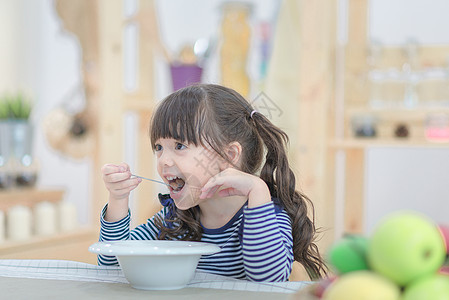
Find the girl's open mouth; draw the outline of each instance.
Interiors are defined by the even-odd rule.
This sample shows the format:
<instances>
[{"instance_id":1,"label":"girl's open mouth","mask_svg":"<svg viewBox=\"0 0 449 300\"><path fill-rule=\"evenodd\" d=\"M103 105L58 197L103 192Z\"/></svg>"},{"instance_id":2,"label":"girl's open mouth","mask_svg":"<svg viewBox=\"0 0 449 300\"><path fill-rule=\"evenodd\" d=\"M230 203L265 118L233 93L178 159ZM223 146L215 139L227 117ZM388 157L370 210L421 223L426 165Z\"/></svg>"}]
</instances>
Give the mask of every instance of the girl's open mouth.
<instances>
[{"instance_id":1,"label":"girl's open mouth","mask_svg":"<svg viewBox=\"0 0 449 300\"><path fill-rule=\"evenodd\" d=\"M174 177L167 177L168 182L170 187L171 192L172 192L175 194L179 193L183 188L185 184L185 180L176 176L172 176Z\"/></svg>"}]
</instances>

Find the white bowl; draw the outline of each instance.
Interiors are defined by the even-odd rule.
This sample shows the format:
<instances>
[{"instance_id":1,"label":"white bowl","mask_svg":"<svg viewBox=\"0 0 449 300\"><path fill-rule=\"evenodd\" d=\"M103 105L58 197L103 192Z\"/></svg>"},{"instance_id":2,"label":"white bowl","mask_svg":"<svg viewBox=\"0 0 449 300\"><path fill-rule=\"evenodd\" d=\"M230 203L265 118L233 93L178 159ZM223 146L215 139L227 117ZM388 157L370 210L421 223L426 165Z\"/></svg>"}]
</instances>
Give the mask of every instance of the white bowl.
<instances>
[{"instance_id":1,"label":"white bowl","mask_svg":"<svg viewBox=\"0 0 449 300\"><path fill-rule=\"evenodd\" d=\"M216 245L202 242L154 240L146 241L129 240L125 241L98 242L89 246L89 251L98 254L116 256L126 278L134 288L148 290L164 290L179 289L185 287L193 277L199 260L202 255L217 253L221 249Z\"/></svg>"}]
</instances>

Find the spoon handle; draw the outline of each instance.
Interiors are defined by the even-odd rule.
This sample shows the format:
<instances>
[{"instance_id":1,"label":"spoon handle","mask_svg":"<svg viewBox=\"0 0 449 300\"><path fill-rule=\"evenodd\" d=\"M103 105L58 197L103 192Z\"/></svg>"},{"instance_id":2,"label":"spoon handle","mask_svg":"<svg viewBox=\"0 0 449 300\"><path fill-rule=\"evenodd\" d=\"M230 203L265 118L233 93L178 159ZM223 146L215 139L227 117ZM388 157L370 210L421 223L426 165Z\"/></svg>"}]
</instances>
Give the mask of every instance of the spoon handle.
<instances>
[{"instance_id":1,"label":"spoon handle","mask_svg":"<svg viewBox=\"0 0 449 300\"><path fill-rule=\"evenodd\" d=\"M154 182L158 183L168 186L170 185L164 182L152 179L151 179L137 175L133 174L131 174L132 176L143 179L145 180Z\"/></svg>"}]
</instances>

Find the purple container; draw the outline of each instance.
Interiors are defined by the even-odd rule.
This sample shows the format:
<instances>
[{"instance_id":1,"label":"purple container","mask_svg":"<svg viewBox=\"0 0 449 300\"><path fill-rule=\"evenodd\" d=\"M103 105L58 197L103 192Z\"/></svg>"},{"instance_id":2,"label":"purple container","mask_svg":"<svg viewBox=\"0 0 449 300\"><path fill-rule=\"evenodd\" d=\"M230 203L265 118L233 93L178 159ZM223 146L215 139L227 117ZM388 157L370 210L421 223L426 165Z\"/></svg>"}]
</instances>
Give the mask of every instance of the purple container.
<instances>
[{"instance_id":1,"label":"purple container","mask_svg":"<svg viewBox=\"0 0 449 300\"><path fill-rule=\"evenodd\" d=\"M193 84L201 82L202 73L203 69L196 65L184 65L171 65L170 68L173 86L173 91L180 89Z\"/></svg>"}]
</instances>

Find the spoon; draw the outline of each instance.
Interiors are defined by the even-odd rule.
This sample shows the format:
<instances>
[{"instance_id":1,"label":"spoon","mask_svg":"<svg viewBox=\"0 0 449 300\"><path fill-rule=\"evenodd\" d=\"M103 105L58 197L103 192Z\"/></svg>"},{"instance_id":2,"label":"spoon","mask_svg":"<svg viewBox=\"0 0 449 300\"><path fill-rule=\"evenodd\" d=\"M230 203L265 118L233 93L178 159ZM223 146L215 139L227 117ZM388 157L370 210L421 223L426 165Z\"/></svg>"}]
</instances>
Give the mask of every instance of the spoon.
<instances>
[{"instance_id":1,"label":"spoon","mask_svg":"<svg viewBox=\"0 0 449 300\"><path fill-rule=\"evenodd\" d=\"M152 179L151 179L137 175L133 174L130 175L132 176L143 179L145 180L154 182L162 184L167 186L171 186L170 185L164 182Z\"/></svg>"}]
</instances>

